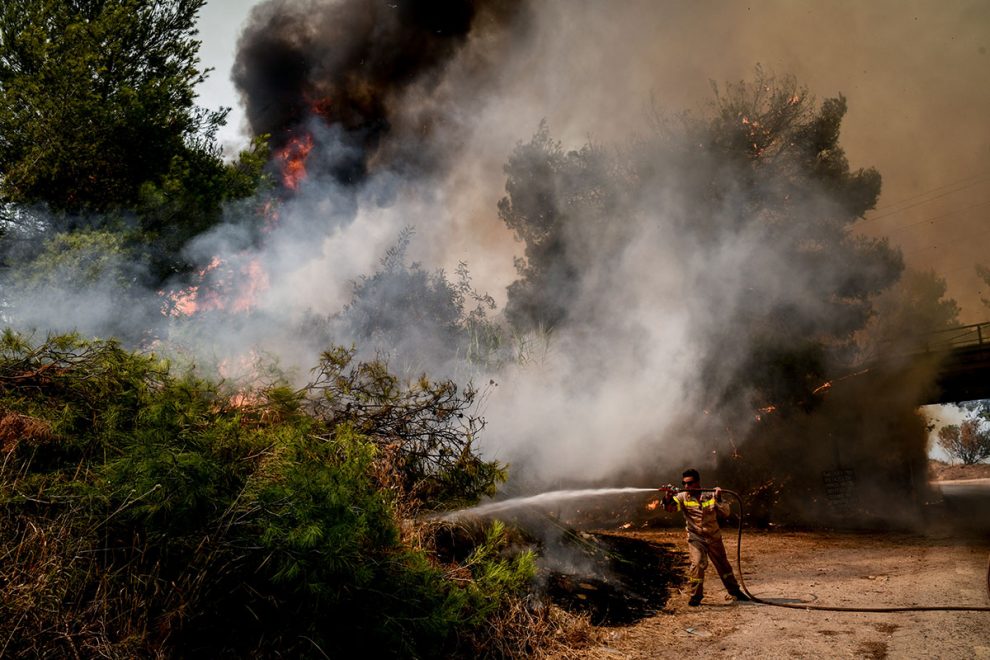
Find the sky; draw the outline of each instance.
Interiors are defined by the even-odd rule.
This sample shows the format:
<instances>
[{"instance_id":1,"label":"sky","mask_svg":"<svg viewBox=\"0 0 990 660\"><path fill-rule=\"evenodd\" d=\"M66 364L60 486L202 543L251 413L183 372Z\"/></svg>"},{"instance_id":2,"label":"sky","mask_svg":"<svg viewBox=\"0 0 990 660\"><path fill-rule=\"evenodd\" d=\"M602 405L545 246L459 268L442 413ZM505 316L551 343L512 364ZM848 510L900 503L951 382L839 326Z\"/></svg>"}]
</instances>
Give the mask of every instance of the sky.
<instances>
[{"instance_id":1,"label":"sky","mask_svg":"<svg viewBox=\"0 0 990 660\"><path fill-rule=\"evenodd\" d=\"M711 84L750 79L757 63L774 74L792 74L819 99L845 94L849 105L841 142L853 167L876 167L885 179L880 203L856 228L868 237L886 237L902 250L909 267L932 269L948 282L949 294L961 305L963 323L990 321L990 309L980 300L990 295L974 270L975 263L990 263L990 9L990 2L895 0L807 2L764 0L741 2L637 0L609 2L548 0L542 4L536 38L545 43L526 80L507 86L503 105L518 116L503 152L493 154L490 162L498 168L514 143L527 140L544 117L566 145L577 146L588 138L600 141L621 140L630 127L643 126L651 98L672 110L700 108L711 99ZM230 121L219 136L231 154L247 140L238 94L229 79L238 37L254 1L250 0L215 0L206 4L200 16L201 59L215 70L199 90L203 107L231 107ZM495 185L476 212L495 216L495 202L503 191ZM497 278L511 275L511 268L478 264L479 271Z\"/></svg>"}]
</instances>

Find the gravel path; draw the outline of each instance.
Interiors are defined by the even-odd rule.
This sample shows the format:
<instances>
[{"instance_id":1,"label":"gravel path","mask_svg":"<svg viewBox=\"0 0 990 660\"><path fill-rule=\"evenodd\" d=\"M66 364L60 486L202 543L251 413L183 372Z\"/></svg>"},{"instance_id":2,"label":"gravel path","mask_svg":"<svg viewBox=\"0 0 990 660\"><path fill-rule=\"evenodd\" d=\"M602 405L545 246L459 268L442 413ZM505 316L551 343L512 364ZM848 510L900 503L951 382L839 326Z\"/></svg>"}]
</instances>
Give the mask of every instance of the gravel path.
<instances>
[{"instance_id":1,"label":"gravel path","mask_svg":"<svg viewBox=\"0 0 990 660\"><path fill-rule=\"evenodd\" d=\"M706 599L700 608L688 608L685 594L675 594L663 612L628 627L601 629L600 642L573 657L595 659L604 658L649 659L669 657L718 658L990 658L990 612L841 613L789 609L723 600L726 594L709 567ZM963 538L950 535L928 536L885 533L747 532L743 537L744 577L751 592L763 598L852 607L959 605L989 606L986 576L990 539L985 533ZM683 530L630 532L629 536L685 546ZM730 556L735 558L735 535L723 531Z\"/></svg>"}]
</instances>

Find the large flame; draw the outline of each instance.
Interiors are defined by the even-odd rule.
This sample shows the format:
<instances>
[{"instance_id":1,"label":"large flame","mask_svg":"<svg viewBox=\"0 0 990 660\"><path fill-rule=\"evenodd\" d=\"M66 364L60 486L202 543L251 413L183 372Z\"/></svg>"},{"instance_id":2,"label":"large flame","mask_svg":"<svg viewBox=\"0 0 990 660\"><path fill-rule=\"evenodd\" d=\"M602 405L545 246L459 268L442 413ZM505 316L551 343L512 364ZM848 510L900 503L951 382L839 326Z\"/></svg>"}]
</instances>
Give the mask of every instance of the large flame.
<instances>
[{"instance_id":1,"label":"large flame","mask_svg":"<svg viewBox=\"0 0 990 660\"><path fill-rule=\"evenodd\" d=\"M281 165L281 173L282 183L285 189L295 192L308 176L307 165L307 160L315 145L313 135L308 132L298 134L291 133L288 142L274 154ZM331 113L333 107L329 98L311 98L307 93L306 97L308 103L310 116L318 118L327 124L335 123Z\"/></svg>"},{"instance_id":2,"label":"large flame","mask_svg":"<svg viewBox=\"0 0 990 660\"><path fill-rule=\"evenodd\" d=\"M215 310L226 310L234 312L247 312L256 306L259 295L269 288L268 276L257 256L249 258L245 264L235 269L220 257L214 256L208 265L196 273L194 283L185 288L170 292L160 292L163 298L162 314L172 317L187 317L199 313Z\"/></svg>"},{"instance_id":3,"label":"large flame","mask_svg":"<svg viewBox=\"0 0 990 660\"><path fill-rule=\"evenodd\" d=\"M162 313L167 316L175 317L190 316L198 312L213 308L214 298L205 290L201 291L201 286L209 274L221 266L224 262L218 257L214 257L208 265L196 273L196 283L178 291L168 292L160 291L159 293L164 299L162 306Z\"/></svg>"},{"instance_id":4,"label":"large flame","mask_svg":"<svg viewBox=\"0 0 990 660\"><path fill-rule=\"evenodd\" d=\"M230 308L236 312L244 312L253 308L257 303L258 296L270 287L268 276L258 257L254 257L240 270L244 276L239 291Z\"/></svg>"},{"instance_id":5,"label":"large flame","mask_svg":"<svg viewBox=\"0 0 990 660\"><path fill-rule=\"evenodd\" d=\"M173 317L185 317L211 310L226 310L234 312L245 312L255 307L259 295L270 287L268 275L257 256L248 257L245 264L234 272L220 256L214 256L208 265L195 274L194 283L183 289L170 292L159 292L163 299L162 314ZM307 176L306 161L314 146L314 140L311 133L291 138L286 146L275 153L275 159L280 163L282 183L286 189L296 191ZM279 211L277 202L269 200L262 205L260 212L264 219L263 234L271 233L279 224ZM314 103L314 112L323 106Z\"/></svg>"},{"instance_id":6,"label":"large flame","mask_svg":"<svg viewBox=\"0 0 990 660\"><path fill-rule=\"evenodd\" d=\"M188 316L200 311L212 309L227 309L234 312L246 312L256 306L259 294L268 289L270 285L268 275L257 256L253 256L240 268L235 282L229 281L229 274L215 282L213 286L203 289L203 282L207 275L225 262L215 256L208 267L198 274L199 283L169 295L166 313L175 316ZM315 144L312 134L308 133L290 138L286 146L276 152L275 158L281 165L281 177L284 188L297 192L300 185L308 176L306 162ZM267 234L273 231L279 222L279 210L276 202L269 200L262 207L260 211L264 219L263 232ZM321 100L311 103L311 111L319 116L328 112L329 100Z\"/></svg>"},{"instance_id":7,"label":"large flame","mask_svg":"<svg viewBox=\"0 0 990 660\"><path fill-rule=\"evenodd\" d=\"M276 156L282 165L282 182L285 188L294 191L298 190L299 185L307 178L306 161L315 144L311 134L300 135L289 140L288 144L277 152Z\"/></svg>"}]
</instances>

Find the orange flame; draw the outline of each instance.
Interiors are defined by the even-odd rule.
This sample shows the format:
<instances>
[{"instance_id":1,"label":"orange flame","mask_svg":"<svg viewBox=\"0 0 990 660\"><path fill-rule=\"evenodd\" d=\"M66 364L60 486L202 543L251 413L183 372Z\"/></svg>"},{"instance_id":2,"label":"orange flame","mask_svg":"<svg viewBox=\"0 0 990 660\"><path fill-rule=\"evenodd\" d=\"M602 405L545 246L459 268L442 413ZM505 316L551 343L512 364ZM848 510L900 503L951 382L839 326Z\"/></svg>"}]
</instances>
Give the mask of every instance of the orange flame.
<instances>
[{"instance_id":1,"label":"orange flame","mask_svg":"<svg viewBox=\"0 0 990 660\"><path fill-rule=\"evenodd\" d=\"M263 403L264 397L259 390L259 386L264 385L257 371L258 354L252 350L245 354L221 360L217 366L217 371L221 378L235 386L239 390L230 396L229 401L230 405L236 408L249 408Z\"/></svg>"},{"instance_id":2,"label":"orange flame","mask_svg":"<svg viewBox=\"0 0 990 660\"><path fill-rule=\"evenodd\" d=\"M160 290L159 294L165 298L162 307L162 313L167 316L175 317L182 316L190 316L198 311L210 308L210 303L200 299L200 285L196 284L178 291L166 293ZM218 268L224 262L218 257L213 257L210 263L195 274L201 284L208 274Z\"/></svg>"},{"instance_id":3,"label":"orange flame","mask_svg":"<svg viewBox=\"0 0 990 660\"><path fill-rule=\"evenodd\" d=\"M276 156L282 163L282 180L285 187L296 192L301 182L307 178L306 161L315 144L311 135L307 134L301 137L293 137L286 146L277 152Z\"/></svg>"},{"instance_id":4,"label":"orange flame","mask_svg":"<svg viewBox=\"0 0 990 660\"><path fill-rule=\"evenodd\" d=\"M769 405L758 409L757 414L755 414L755 421L759 422L762 421L763 416L768 415L776 411L777 407L774 405Z\"/></svg>"},{"instance_id":5,"label":"orange flame","mask_svg":"<svg viewBox=\"0 0 990 660\"><path fill-rule=\"evenodd\" d=\"M200 312L228 309L234 312L246 312L256 306L258 295L269 288L268 276L257 257L252 257L240 270L238 278L229 268L220 269L227 264L223 259L215 256L207 266L196 273L197 282L183 289L169 293L158 292L164 299L161 312L168 317L187 317ZM206 280L213 273L212 280Z\"/></svg>"},{"instance_id":6,"label":"orange flame","mask_svg":"<svg viewBox=\"0 0 990 660\"><path fill-rule=\"evenodd\" d=\"M832 381L827 381L821 385L813 390L813 394L818 394L824 391L829 390L832 386Z\"/></svg>"},{"instance_id":7,"label":"orange flame","mask_svg":"<svg viewBox=\"0 0 990 660\"><path fill-rule=\"evenodd\" d=\"M659 499L654 499L646 504L646 509L650 511L654 511L658 508L660 501Z\"/></svg>"},{"instance_id":8,"label":"orange flame","mask_svg":"<svg viewBox=\"0 0 990 660\"><path fill-rule=\"evenodd\" d=\"M246 280L242 283L241 290L230 307L234 312L245 312L254 307L257 301L258 295L269 288L268 276L258 258L254 256L242 270Z\"/></svg>"}]
</instances>

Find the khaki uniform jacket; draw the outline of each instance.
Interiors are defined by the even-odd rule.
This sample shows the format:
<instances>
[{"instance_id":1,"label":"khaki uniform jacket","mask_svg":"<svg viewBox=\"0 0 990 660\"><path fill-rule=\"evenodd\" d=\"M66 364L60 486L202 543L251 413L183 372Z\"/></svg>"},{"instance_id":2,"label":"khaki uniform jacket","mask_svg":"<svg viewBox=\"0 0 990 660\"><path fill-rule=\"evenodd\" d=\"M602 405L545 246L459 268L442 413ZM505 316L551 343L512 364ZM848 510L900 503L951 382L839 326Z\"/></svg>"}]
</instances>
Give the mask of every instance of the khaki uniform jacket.
<instances>
[{"instance_id":1,"label":"khaki uniform jacket","mask_svg":"<svg viewBox=\"0 0 990 660\"><path fill-rule=\"evenodd\" d=\"M727 501L717 502L712 492L701 493L699 497L695 497L688 491L682 491L677 493L669 503L665 503L665 509L669 511L678 510L683 512L689 540L693 539L704 542L709 540L720 539L721 535L717 520L717 512L727 517L730 512L730 506Z\"/></svg>"}]
</instances>

